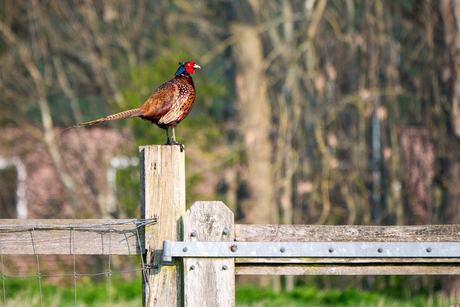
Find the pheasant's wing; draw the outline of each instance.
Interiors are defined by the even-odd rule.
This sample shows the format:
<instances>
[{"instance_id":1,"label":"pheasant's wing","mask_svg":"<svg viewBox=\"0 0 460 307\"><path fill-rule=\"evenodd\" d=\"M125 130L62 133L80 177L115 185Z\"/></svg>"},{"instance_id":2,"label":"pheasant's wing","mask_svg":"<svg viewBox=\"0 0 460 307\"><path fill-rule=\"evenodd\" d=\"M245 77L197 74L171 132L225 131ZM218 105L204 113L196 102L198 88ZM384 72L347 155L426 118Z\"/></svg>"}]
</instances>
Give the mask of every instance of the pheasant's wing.
<instances>
[{"instance_id":1,"label":"pheasant's wing","mask_svg":"<svg viewBox=\"0 0 460 307\"><path fill-rule=\"evenodd\" d=\"M171 108L174 104L174 102L177 98L179 90L177 84L171 80L165 83L159 87L155 91L149 98L139 109L145 112L144 113L143 117L151 119L158 119L160 118L170 111Z\"/></svg>"},{"instance_id":2,"label":"pheasant's wing","mask_svg":"<svg viewBox=\"0 0 460 307\"><path fill-rule=\"evenodd\" d=\"M193 104L195 97L195 92L193 86L189 83L184 80L184 78L179 76L175 78L178 89L178 94L175 98L175 100L170 109L170 110L159 119L160 124L176 124L186 117L190 109Z\"/></svg>"}]
</instances>

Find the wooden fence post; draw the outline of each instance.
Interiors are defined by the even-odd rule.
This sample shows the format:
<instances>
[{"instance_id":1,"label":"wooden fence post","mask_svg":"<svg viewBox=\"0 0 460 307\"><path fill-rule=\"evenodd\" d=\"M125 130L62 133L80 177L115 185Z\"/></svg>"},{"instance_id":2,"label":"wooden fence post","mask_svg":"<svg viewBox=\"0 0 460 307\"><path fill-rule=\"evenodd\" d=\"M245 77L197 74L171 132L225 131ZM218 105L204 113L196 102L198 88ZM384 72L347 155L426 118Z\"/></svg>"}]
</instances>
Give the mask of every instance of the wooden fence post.
<instances>
[{"instance_id":1,"label":"wooden fence post","mask_svg":"<svg viewBox=\"0 0 460 307\"><path fill-rule=\"evenodd\" d=\"M179 146L151 145L140 147L141 207L141 218L151 218L158 215L158 224L145 229L145 248L146 252L145 261L152 268L148 272L147 279L143 278L143 306L182 306L182 279L181 260L176 260L175 266L163 266L161 261L163 240L178 241L182 240L181 225L181 218L185 211L185 154L181 151Z\"/></svg>"},{"instance_id":2,"label":"wooden fence post","mask_svg":"<svg viewBox=\"0 0 460 307\"><path fill-rule=\"evenodd\" d=\"M235 273L234 258L184 258L184 302L186 307L194 307L235 306ZM234 215L222 202L214 201L207 202L195 202L184 215L184 242L225 242L234 240Z\"/></svg>"}]
</instances>

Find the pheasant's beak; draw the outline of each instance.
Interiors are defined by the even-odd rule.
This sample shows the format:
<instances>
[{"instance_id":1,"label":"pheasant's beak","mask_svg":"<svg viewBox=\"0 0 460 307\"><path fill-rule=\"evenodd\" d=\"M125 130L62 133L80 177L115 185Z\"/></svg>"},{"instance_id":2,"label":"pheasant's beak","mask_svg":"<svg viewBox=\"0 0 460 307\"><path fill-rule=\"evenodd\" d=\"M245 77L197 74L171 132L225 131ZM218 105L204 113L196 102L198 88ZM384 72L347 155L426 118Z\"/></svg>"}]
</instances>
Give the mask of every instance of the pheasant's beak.
<instances>
[{"instance_id":1,"label":"pheasant's beak","mask_svg":"<svg viewBox=\"0 0 460 307\"><path fill-rule=\"evenodd\" d=\"M196 69L201 69L201 67L199 65L195 64L194 64L193 68Z\"/></svg>"}]
</instances>

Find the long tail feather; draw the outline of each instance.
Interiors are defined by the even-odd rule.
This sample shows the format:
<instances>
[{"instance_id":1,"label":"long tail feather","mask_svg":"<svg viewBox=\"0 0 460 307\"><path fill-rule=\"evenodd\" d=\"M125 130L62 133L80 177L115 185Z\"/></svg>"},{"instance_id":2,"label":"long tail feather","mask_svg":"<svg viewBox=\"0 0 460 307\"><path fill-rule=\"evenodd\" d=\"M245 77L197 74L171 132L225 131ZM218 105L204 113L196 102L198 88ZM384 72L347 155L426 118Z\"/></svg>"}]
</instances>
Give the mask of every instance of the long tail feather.
<instances>
[{"instance_id":1,"label":"long tail feather","mask_svg":"<svg viewBox=\"0 0 460 307\"><path fill-rule=\"evenodd\" d=\"M139 109L132 109L115 114L95 120L88 122L75 125L68 128L66 129L68 129L80 126L87 126L100 123L102 122L121 119L128 118L136 117L140 116L144 114L144 111L143 111Z\"/></svg>"}]
</instances>

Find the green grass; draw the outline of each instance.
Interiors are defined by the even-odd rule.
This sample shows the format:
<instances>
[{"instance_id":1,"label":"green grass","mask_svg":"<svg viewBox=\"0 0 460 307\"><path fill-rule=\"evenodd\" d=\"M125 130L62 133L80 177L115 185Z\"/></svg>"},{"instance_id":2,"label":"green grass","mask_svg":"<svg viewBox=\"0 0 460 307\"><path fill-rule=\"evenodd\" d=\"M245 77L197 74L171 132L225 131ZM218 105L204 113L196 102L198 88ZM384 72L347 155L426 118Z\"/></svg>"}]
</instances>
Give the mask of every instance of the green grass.
<instances>
[{"instance_id":1,"label":"green grass","mask_svg":"<svg viewBox=\"0 0 460 307\"><path fill-rule=\"evenodd\" d=\"M393 307L414 306L427 307L448 306L452 303L447 299L443 299L436 295L431 298L425 295L418 295L406 300L400 297L373 291L360 291L352 288L321 290L313 286L297 286L293 291L276 293L270 288L262 288L250 285L243 285L236 288L236 306L271 307L296 307L305 306L314 307L337 306L352 306L356 307L363 306ZM40 306L40 293L37 278L22 279L16 278L5 278L5 295L7 306L11 307L20 306ZM96 282L92 279L84 277L77 277L77 306L109 306L108 284L106 279ZM124 280L118 277L112 277L111 282L110 304L115 307L124 306L141 306L141 283L140 278L135 280ZM58 286L42 282L41 289L43 306L75 306L75 295L72 278L67 278L58 282ZM3 292L1 290L0 301L3 301ZM1 307L4 302L0 302Z\"/></svg>"},{"instance_id":2,"label":"green grass","mask_svg":"<svg viewBox=\"0 0 460 307\"><path fill-rule=\"evenodd\" d=\"M40 306L40 290L37 278L18 279L20 278L5 278L5 296L6 302L8 307L21 306ZM107 280L99 282L95 282L91 279L86 277L77 277L77 306L109 306L109 296ZM112 306L141 306L142 298L142 289L141 280L127 281L117 277L111 278L110 301ZM75 291L72 278L67 278L56 285L42 282L41 289L42 306L75 306ZM1 291L0 302L0 306L3 306L3 291ZM0 283L0 290L2 286Z\"/></svg>"},{"instance_id":3,"label":"green grass","mask_svg":"<svg viewBox=\"0 0 460 307\"><path fill-rule=\"evenodd\" d=\"M307 286L297 287L293 290L288 292L275 293L271 288L260 288L253 286L238 286L236 289L236 305L239 306L263 307L267 306L274 307L298 307L303 306L314 307L337 306L343 307L347 306L362 307L374 306L383 307L429 307L443 307L451 305L449 299L443 299L437 296L431 298L423 295L418 295L408 300L377 292L366 292L357 290L352 288L338 289L333 289L326 291L317 289L313 286Z\"/></svg>"}]
</instances>

